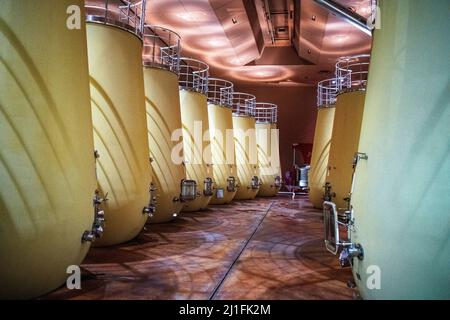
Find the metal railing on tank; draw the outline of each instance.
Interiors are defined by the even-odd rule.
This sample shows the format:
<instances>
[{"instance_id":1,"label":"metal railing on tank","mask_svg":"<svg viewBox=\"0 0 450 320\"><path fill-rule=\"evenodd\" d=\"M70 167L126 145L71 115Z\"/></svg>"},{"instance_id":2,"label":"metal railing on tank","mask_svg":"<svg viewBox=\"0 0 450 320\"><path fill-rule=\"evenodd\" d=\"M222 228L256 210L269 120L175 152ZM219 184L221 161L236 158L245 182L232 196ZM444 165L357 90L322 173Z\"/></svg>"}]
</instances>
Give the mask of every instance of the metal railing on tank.
<instances>
[{"instance_id":1,"label":"metal railing on tank","mask_svg":"<svg viewBox=\"0 0 450 320\"><path fill-rule=\"evenodd\" d=\"M317 92L317 106L320 107L329 107L335 105L335 104L337 100L338 88L337 80L336 78L332 78L330 79L324 80L318 83Z\"/></svg>"},{"instance_id":2,"label":"metal railing on tank","mask_svg":"<svg viewBox=\"0 0 450 320\"><path fill-rule=\"evenodd\" d=\"M236 92L234 93L233 94L233 115L240 116L248 116L255 117L256 97L253 95L245 93Z\"/></svg>"},{"instance_id":3,"label":"metal railing on tank","mask_svg":"<svg viewBox=\"0 0 450 320\"><path fill-rule=\"evenodd\" d=\"M270 103L256 103L255 112L256 123L263 123L276 124L277 122L277 105Z\"/></svg>"},{"instance_id":4,"label":"metal railing on tank","mask_svg":"<svg viewBox=\"0 0 450 320\"><path fill-rule=\"evenodd\" d=\"M144 29L146 9L146 0L129 0L131 1L123 0L85 0L86 20L88 22L108 25L118 27L134 34L141 38Z\"/></svg>"},{"instance_id":5,"label":"metal railing on tank","mask_svg":"<svg viewBox=\"0 0 450 320\"><path fill-rule=\"evenodd\" d=\"M173 72L179 75L180 69L181 36L169 29L157 26L144 25L143 34L143 65L146 67L153 67L165 69Z\"/></svg>"},{"instance_id":6,"label":"metal railing on tank","mask_svg":"<svg viewBox=\"0 0 450 320\"><path fill-rule=\"evenodd\" d=\"M229 108L233 107L233 100L234 84L229 81L221 79L215 78L210 78L208 86L208 102L212 104L218 105Z\"/></svg>"},{"instance_id":7,"label":"metal railing on tank","mask_svg":"<svg viewBox=\"0 0 450 320\"><path fill-rule=\"evenodd\" d=\"M209 66L205 63L196 59L186 58L182 57L184 58L180 58L179 71L179 85L181 89L183 89L198 92L207 95L208 91L209 71Z\"/></svg>"},{"instance_id":8,"label":"metal railing on tank","mask_svg":"<svg viewBox=\"0 0 450 320\"><path fill-rule=\"evenodd\" d=\"M367 86L367 82L370 62L370 55L366 54L362 55L359 55L339 58L336 64L336 68L337 88L339 93L349 91L354 91L365 90Z\"/></svg>"}]
</instances>

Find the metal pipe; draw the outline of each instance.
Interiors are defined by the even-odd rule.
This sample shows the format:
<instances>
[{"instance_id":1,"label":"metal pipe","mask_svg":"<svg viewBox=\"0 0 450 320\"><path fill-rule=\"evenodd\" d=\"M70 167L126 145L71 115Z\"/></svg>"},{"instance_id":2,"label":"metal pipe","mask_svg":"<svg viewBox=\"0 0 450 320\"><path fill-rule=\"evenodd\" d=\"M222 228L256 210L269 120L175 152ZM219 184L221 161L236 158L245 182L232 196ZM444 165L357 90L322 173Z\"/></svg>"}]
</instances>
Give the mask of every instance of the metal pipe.
<instances>
[{"instance_id":1,"label":"metal pipe","mask_svg":"<svg viewBox=\"0 0 450 320\"><path fill-rule=\"evenodd\" d=\"M328 10L334 13L353 25L361 31L365 33L370 36L372 36L372 31L368 24L366 19L355 13L351 11L347 8L331 0L314 0L314 1Z\"/></svg>"}]
</instances>

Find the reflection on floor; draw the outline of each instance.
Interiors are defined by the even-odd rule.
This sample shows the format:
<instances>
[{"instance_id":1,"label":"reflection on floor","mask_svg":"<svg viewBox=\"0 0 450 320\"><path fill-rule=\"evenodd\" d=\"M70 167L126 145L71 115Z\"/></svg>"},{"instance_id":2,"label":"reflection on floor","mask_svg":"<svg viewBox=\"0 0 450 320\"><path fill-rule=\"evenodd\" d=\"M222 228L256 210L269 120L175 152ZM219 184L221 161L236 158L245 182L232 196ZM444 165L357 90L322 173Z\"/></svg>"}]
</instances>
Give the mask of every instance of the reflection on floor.
<instances>
[{"instance_id":1,"label":"reflection on floor","mask_svg":"<svg viewBox=\"0 0 450 320\"><path fill-rule=\"evenodd\" d=\"M174 223L147 226L146 230L132 242L113 247L92 249L82 266L83 270L82 290L71 290L62 288L44 297L46 299L324 299L352 299L353 290L347 288L346 283L352 277L349 269L340 269L337 258L325 252L322 238L323 229L321 212L312 208L306 197L299 196L294 201L289 197L281 197L234 203L226 206L215 206L203 212L184 214Z\"/></svg>"}]
</instances>

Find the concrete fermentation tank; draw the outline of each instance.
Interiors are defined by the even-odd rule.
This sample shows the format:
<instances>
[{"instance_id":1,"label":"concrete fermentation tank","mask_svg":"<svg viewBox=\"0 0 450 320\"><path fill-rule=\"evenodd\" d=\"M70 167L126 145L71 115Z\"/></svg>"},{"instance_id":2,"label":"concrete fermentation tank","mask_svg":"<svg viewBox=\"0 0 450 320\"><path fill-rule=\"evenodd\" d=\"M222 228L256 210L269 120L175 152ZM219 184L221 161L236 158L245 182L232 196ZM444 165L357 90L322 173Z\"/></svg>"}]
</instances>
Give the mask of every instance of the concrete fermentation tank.
<instances>
[{"instance_id":1,"label":"concrete fermentation tank","mask_svg":"<svg viewBox=\"0 0 450 320\"><path fill-rule=\"evenodd\" d=\"M209 204L223 204L230 203L233 199L237 190L237 175L234 145L232 108L233 96L233 83L221 79L209 78L208 103L208 112L210 135L214 180L216 189L212 198Z\"/></svg>"},{"instance_id":2,"label":"concrete fermentation tank","mask_svg":"<svg viewBox=\"0 0 450 320\"><path fill-rule=\"evenodd\" d=\"M324 200L334 202L338 208L348 208L352 181L353 167L352 163L354 156L358 149L363 112L364 108L365 94L370 58L369 54L356 56L340 58L336 65L336 77L338 93L331 140L330 151L328 161L328 169L324 191Z\"/></svg>"},{"instance_id":3,"label":"concrete fermentation tank","mask_svg":"<svg viewBox=\"0 0 450 320\"><path fill-rule=\"evenodd\" d=\"M94 245L105 246L121 243L132 239L139 234L148 218L155 210L151 194L152 182L146 121L144 84L142 68L142 35L145 13L145 1L106 1L96 2L86 1L88 51L92 110L94 132L94 141L97 157L97 172L99 189L102 196L107 197L104 208L107 212L105 231L103 237Z\"/></svg>"},{"instance_id":4,"label":"concrete fermentation tank","mask_svg":"<svg viewBox=\"0 0 450 320\"><path fill-rule=\"evenodd\" d=\"M260 184L256 135L256 128L255 111L256 97L246 93L233 93L233 127L235 143L235 150L237 170L239 188L235 196L235 200L250 200L255 198L259 190Z\"/></svg>"},{"instance_id":5,"label":"concrete fermentation tank","mask_svg":"<svg viewBox=\"0 0 450 320\"><path fill-rule=\"evenodd\" d=\"M0 4L0 203L0 299L26 299L36 297L55 289L66 281L68 266L81 264L90 246L90 241L102 232L94 222L97 210L93 203L96 188L94 152L90 103L88 64L85 26L71 31L67 26L67 8L74 4L83 9L83 0L38 1L24 0L2 0Z\"/></svg>"},{"instance_id":6,"label":"concrete fermentation tank","mask_svg":"<svg viewBox=\"0 0 450 320\"><path fill-rule=\"evenodd\" d=\"M255 113L256 125L256 132L258 156L258 161L261 183L258 196L267 197L272 197L277 195L281 187L281 173L279 153L279 133L277 127L277 115L278 109L277 105L269 103L256 103Z\"/></svg>"},{"instance_id":7,"label":"concrete fermentation tank","mask_svg":"<svg viewBox=\"0 0 450 320\"><path fill-rule=\"evenodd\" d=\"M186 58L181 58L180 63L180 76L179 80L181 117L183 130L183 140L184 162L186 169L187 178L196 182L197 186L197 197L192 201L187 202L182 211L191 212L206 209L214 193L214 188L212 162L212 157L210 147L207 95L208 89L209 66L203 62L194 59Z\"/></svg>"},{"instance_id":8,"label":"concrete fermentation tank","mask_svg":"<svg viewBox=\"0 0 450 320\"><path fill-rule=\"evenodd\" d=\"M349 230L345 246L338 242L337 247L343 247L340 263L352 266L355 282L363 299L450 299L450 244L449 239L450 213L450 186L448 179L450 175L449 130L450 116L449 77L450 63L448 56L450 45L448 38L450 23L448 16L448 1L442 0L432 1L419 0L381 1L382 28L375 30L367 94L355 171L350 215L347 224ZM336 224L336 210L328 210L325 214L330 225ZM335 238L336 229L332 227L331 240Z\"/></svg>"},{"instance_id":9,"label":"concrete fermentation tank","mask_svg":"<svg viewBox=\"0 0 450 320\"><path fill-rule=\"evenodd\" d=\"M144 77L146 101L147 124L151 163L153 174L153 195L158 209L157 213L150 218L148 222L155 223L167 222L178 216L183 207L183 202L196 198L196 183L187 179L181 151L176 148L181 143L172 140L172 135L182 131L178 82L179 70L179 61L181 48L180 37L174 32L168 29L156 26L145 25L144 30L144 49L143 53Z\"/></svg>"},{"instance_id":10,"label":"concrete fermentation tank","mask_svg":"<svg viewBox=\"0 0 450 320\"><path fill-rule=\"evenodd\" d=\"M313 146L310 169L308 178L309 188L309 198L315 208L321 209L324 201L323 196L327 172L330 147L335 113L335 106L337 94L337 86L336 77L319 82L317 90L317 105L318 107Z\"/></svg>"}]
</instances>

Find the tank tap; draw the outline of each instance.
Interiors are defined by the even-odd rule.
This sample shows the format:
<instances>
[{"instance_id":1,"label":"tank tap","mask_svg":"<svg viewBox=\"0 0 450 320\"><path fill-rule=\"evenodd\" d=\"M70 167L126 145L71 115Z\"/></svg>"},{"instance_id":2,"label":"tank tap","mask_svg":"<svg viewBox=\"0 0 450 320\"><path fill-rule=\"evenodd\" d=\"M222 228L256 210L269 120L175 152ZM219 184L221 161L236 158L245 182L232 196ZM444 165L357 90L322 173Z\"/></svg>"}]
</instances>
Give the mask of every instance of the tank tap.
<instances>
[{"instance_id":1,"label":"tank tap","mask_svg":"<svg viewBox=\"0 0 450 320\"><path fill-rule=\"evenodd\" d=\"M153 183L150 183L149 193L150 195L150 200L148 206L144 207L143 212L143 214L145 214L149 216L149 218L153 218L155 211L156 213L157 202L157 198L155 195L155 191L156 193L157 189Z\"/></svg>"},{"instance_id":2,"label":"tank tap","mask_svg":"<svg viewBox=\"0 0 450 320\"><path fill-rule=\"evenodd\" d=\"M359 161L362 160L368 160L368 155L366 153L356 152L353 159L353 168L355 168Z\"/></svg>"},{"instance_id":3,"label":"tank tap","mask_svg":"<svg viewBox=\"0 0 450 320\"><path fill-rule=\"evenodd\" d=\"M339 259L340 266L343 268L348 267L352 265L352 261L355 257L362 261L364 257L364 252L362 246L358 244L351 243L351 244L343 248L343 249L340 254Z\"/></svg>"},{"instance_id":4,"label":"tank tap","mask_svg":"<svg viewBox=\"0 0 450 320\"><path fill-rule=\"evenodd\" d=\"M102 236L104 232L105 222L106 221L105 216L105 212L99 208L104 202L108 201L107 197L108 193L102 198L99 196L100 192L99 190L96 190L93 200L94 212L94 219L91 230L85 231L82 236L82 242L94 242L98 238Z\"/></svg>"},{"instance_id":5,"label":"tank tap","mask_svg":"<svg viewBox=\"0 0 450 320\"><path fill-rule=\"evenodd\" d=\"M330 183L329 182L326 182L325 186L324 184L324 191L323 200L326 201L331 201L332 199L332 198L336 197L336 193L332 192L332 187Z\"/></svg>"}]
</instances>

